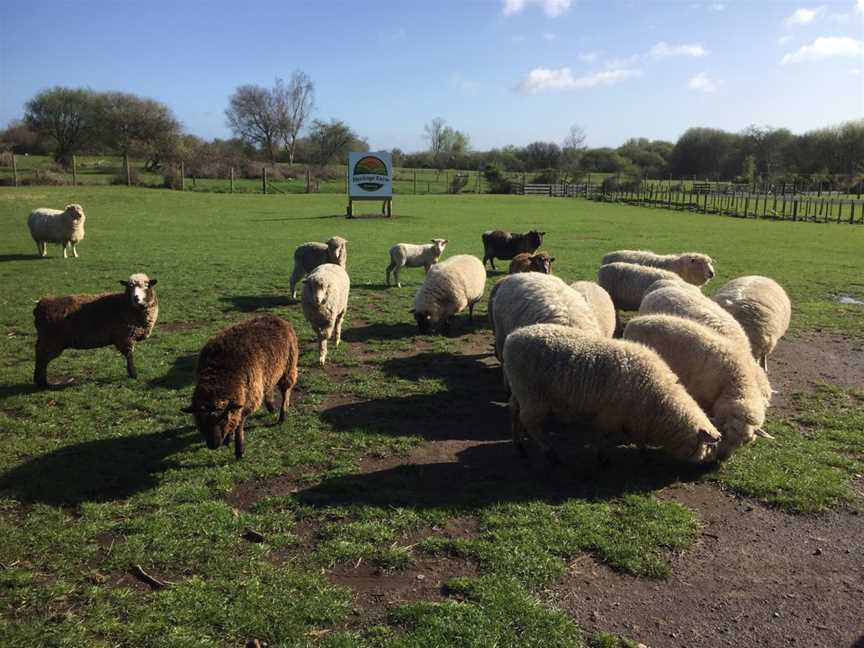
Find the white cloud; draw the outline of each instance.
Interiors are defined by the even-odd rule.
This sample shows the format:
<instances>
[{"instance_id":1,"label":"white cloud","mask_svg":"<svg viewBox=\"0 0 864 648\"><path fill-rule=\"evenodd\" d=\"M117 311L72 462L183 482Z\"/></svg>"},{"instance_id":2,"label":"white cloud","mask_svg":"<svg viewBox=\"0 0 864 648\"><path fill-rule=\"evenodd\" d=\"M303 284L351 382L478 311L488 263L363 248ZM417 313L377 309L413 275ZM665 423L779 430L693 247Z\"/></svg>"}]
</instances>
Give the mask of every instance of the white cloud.
<instances>
[{"instance_id":1,"label":"white cloud","mask_svg":"<svg viewBox=\"0 0 864 648\"><path fill-rule=\"evenodd\" d=\"M782 65L823 60L828 58L839 57L851 58L864 56L864 42L848 37L818 37L812 44L803 46L794 53L788 53L779 61Z\"/></svg>"},{"instance_id":2,"label":"white cloud","mask_svg":"<svg viewBox=\"0 0 864 648\"><path fill-rule=\"evenodd\" d=\"M714 3L709 6L709 10L716 11L721 11L725 10L725 4L721 3Z\"/></svg>"},{"instance_id":3,"label":"white cloud","mask_svg":"<svg viewBox=\"0 0 864 648\"><path fill-rule=\"evenodd\" d=\"M694 44L672 45L662 41L654 45L649 52L649 55L655 58L663 58L675 56L684 56L701 57L709 53L701 44Z\"/></svg>"},{"instance_id":4,"label":"white cloud","mask_svg":"<svg viewBox=\"0 0 864 648\"><path fill-rule=\"evenodd\" d=\"M852 76L861 76L863 71L859 68L854 68L849 70L849 74Z\"/></svg>"},{"instance_id":5,"label":"white cloud","mask_svg":"<svg viewBox=\"0 0 864 648\"><path fill-rule=\"evenodd\" d=\"M778 45L784 45L789 42L792 38L792 36L790 35L786 35L781 37L777 40Z\"/></svg>"},{"instance_id":6,"label":"white cloud","mask_svg":"<svg viewBox=\"0 0 864 648\"><path fill-rule=\"evenodd\" d=\"M688 88L695 91L699 91L707 93L715 93L722 82L713 80L704 72L700 72L689 80L688 84Z\"/></svg>"},{"instance_id":7,"label":"white cloud","mask_svg":"<svg viewBox=\"0 0 864 648\"><path fill-rule=\"evenodd\" d=\"M608 60L605 64L606 69L613 69L628 68L638 63L641 57L638 55L633 55L628 57L618 58Z\"/></svg>"},{"instance_id":8,"label":"white cloud","mask_svg":"<svg viewBox=\"0 0 864 648\"><path fill-rule=\"evenodd\" d=\"M547 41L553 41L557 38L556 34L549 32L545 32L542 34L542 38Z\"/></svg>"},{"instance_id":9,"label":"white cloud","mask_svg":"<svg viewBox=\"0 0 864 648\"><path fill-rule=\"evenodd\" d=\"M634 69L623 69L602 71L589 75L574 78L569 67L554 69L539 67L530 71L527 77L516 86L516 91L522 94L537 94L550 91L559 91L591 88L602 85L614 85L627 79L642 75L641 71Z\"/></svg>"},{"instance_id":10,"label":"white cloud","mask_svg":"<svg viewBox=\"0 0 864 648\"><path fill-rule=\"evenodd\" d=\"M561 15L569 9L573 0L503 0L503 13L505 16L514 15L520 13L530 4L540 5L547 16L554 17Z\"/></svg>"},{"instance_id":11,"label":"white cloud","mask_svg":"<svg viewBox=\"0 0 864 648\"><path fill-rule=\"evenodd\" d=\"M813 9L803 8L798 9L785 19L786 26L806 25L811 23L823 14L825 10L824 5Z\"/></svg>"},{"instance_id":12,"label":"white cloud","mask_svg":"<svg viewBox=\"0 0 864 648\"><path fill-rule=\"evenodd\" d=\"M864 14L864 0L856 0L856 10L860 13Z\"/></svg>"}]
</instances>

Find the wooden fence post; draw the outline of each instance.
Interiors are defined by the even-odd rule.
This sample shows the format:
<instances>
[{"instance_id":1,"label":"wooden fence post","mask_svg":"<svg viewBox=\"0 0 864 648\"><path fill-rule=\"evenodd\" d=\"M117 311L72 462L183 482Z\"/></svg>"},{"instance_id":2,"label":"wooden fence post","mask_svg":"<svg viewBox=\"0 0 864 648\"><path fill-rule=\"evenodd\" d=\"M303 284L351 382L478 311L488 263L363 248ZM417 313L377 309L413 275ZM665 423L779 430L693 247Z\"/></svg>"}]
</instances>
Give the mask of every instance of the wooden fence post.
<instances>
[{"instance_id":1,"label":"wooden fence post","mask_svg":"<svg viewBox=\"0 0 864 648\"><path fill-rule=\"evenodd\" d=\"M234 177L234 169L232 166L230 169L230 193L234 193L235 188Z\"/></svg>"},{"instance_id":2,"label":"wooden fence post","mask_svg":"<svg viewBox=\"0 0 864 648\"><path fill-rule=\"evenodd\" d=\"M413 168L413 192L416 196L417 190L417 185L416 187L417 177L417 172L416 168Z\"/></svg>"},{"instance_id":3,"label":"wooden fence post","mask_svg":"<svg viewBox=\"0 0 864 648\"><path fill-rule=\"evenodd\" d=\"M77 186L77 166L76 157L74 154L72 157L72 170L73 182L73 186Z\"/></svg>"},{"instance_id":4,"label":"wooden fence post","mask_svg":"<svg viewBox=\"0 0 864 648\"><path fill-rule=\"evenodd\" d=\"M124 162L125 170L126 174L127 186L131 186L131 175L129 159L128 154L124 154Z\"/></svg>"},{"instance_id":5,"label":"wooden fence post","mask_svg":"<svg viewBox=\"0 0 864 648\"><path fill-rule=\"evenodd\" d=\"M262 168L262 188L263 194L267 195L267 170L266 166Z\"/></svg>"},{"instance_id":6,"label":"wooden fence post","mask_svg":"<svg viewBox=\"0 0 864 648\"><path fill-rule=\"evenodd\" d=\"M305 171L306 181L306 194L311 193L311 173L309 167L307 167Z\"/></svg>"},{"instance_id":7,"label":"wooden fence post","mask_svg":"<svg viewBox=\"0 0 864 648\"><path fill-rule=\"evenodd\" d=\"M181 192L185 190L185 163L181 159L180 166L180 188Z\"/></svg>"},{"instance_id":8,"label":"wooden fence post","mask_svg":"<svg viewBox=\"0 0 864 648\"><path fill-rule=\"evenodd\" d=\"M13 180L15 188L19 186L19 181L17 169L16 155L13 152L12 157Z\"/></svg>"}]
</instances>

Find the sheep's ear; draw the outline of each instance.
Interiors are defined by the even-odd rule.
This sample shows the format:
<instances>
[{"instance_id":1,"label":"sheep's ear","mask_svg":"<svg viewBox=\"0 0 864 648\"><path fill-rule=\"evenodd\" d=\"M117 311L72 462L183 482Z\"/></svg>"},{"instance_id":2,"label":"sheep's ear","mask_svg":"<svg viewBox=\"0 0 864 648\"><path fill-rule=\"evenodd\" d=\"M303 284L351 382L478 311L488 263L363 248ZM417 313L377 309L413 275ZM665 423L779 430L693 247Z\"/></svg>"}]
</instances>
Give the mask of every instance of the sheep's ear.
<instances>
[{"instance_id":1,"label":"sheep's ear","mask_svg":"<svg viewBox=\"0 0 864 648\"><path fill-rule=\"evenodd\" d=\"M446 239L444 239L443 242L443 244L447 244L449 241Z\"/></svg>"},{"instance_id":2,"label":"sheep's ear","mask_svg":"<svg viewBox=\"0 0 864 648\"><path fill-rule=\"evenodd\" d=\"M550 264L554 262L555 260L554 256L553 258L552 256L549 260L549 262Z\"/></svg>"},{"instance_id":3,"label":"sheep's ear","mask_svg":"<svg viewBox=\"0 0 864 648\"><path fill-rule=\"evenodd\" d=\"M761 428L757 428L754 432L756 436L764 438L771 440L775 440L775 437L771 435L765 431Z\"/></svg>"},{"instance_id":4,"label":"sheep's ear","mask_svg":"<svg viewBox=\"0 0 864 648\"><path fill-rule=\"evenodd\" d=\"M180 412L189 414L193 413L197 411L197 409L190 405L191 406L187 406L180 409Z\"/></svg>"},{"instance_id":5,"label":"sheep's ear","mask_svg":"<svg viewBox=\"0 0 864 648\"><path fill-rule=\"evenodd\" d=\"M412 308L408 311L412 314L414 314L416 312L414 308Z\"/></svg>"},{"instance_id":6,"label":"sheep's ear","mask_svg":"<svg viewBox=\"0 0 864 648\"><path fill-rule=\"evenodd\" d=\"M150 287L155 286L157 283L157 279L153 278L154 279L150 279L148 285Z\"/></svg>"},{"instance_id":7,"label":"sheep's ear","mask_svg":"<svg viewBox=\"0 0 864 648\"><path fill-rule=\"evenodd\" d=\"M129 283L128 280L123 280L119 281L120 285L127 287Z\"/></svg>"},{"instance_id":8,"label":"sheep's ear","mask_svg":"<svg viewBox=\"0 0 864 648\"><path fill-rule=\"evenodd\" d=\"M234 411L243 408L243 405L237 403L231 402L229 402L225 409L226 412L230 411Z\"/></svg>"},{"instance_id":9,"label":"sheep's ear","mask_svg":"<svg viewBox=\"0 0 864 648\"><path fill-rule=\"evenodd\" d=\"M715 437L707 430L700 428L698 432L698 438L700 442L711 444L715 444L720 441Z\"/></svg>"}]
</instances>

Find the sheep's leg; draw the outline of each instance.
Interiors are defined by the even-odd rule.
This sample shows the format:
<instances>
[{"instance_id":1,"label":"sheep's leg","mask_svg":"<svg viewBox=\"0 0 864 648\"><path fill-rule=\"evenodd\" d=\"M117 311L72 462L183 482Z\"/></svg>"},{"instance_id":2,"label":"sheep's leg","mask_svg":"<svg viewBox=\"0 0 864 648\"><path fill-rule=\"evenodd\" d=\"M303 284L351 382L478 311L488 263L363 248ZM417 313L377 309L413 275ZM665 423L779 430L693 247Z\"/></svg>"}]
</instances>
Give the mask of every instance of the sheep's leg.
<instances>
[{"instance_id":1,"label":"sheep's leg","mask_svg":"<svg viewBox=\"0 0 864 648\"><path fill-rule=\"evenodd\" d=\"M326 360L327 354L327 335L323 332L318 334L319 356L319 365L324 366Z\"/></svg>"},{"instance_id":2,"label":"sheep's leg","mask_svg":"<svg viewBox=\"0 0 864 648\"><path fill-rule=\"evenodd\" d=\"M760 366L764 371L767 377L768 371L767 358L767 354L763 354L760 359L759 364Z\"/></svg>"},{"instance_id":3,"label":"sheep's leg","mask_svg":"<svg viewBox=\"0 0 864 648\"><path fill-rule=\"evenodd\" d=\"M511 424L511 433L514 446L521 455L526 455L525 441L526 433L525 429L521 422L518 402L511 394L509 400L509 405Z\"/></svg>"},{"instance_id":4,"label":"sheep's leg","mask_svg":"<svg viewBox=\"0 0 864 648\"><path fill-rule=\"evenodd\" d=\"M386 285L390 287L390 276L391 272L395 270L395 264L391 261L389 265L387 266L385 275ZM398 273L395 273L396 279L398 285Z\"/></svg>"},{"instance_id":5,"label":"sheep's leg","mask_svg":"<svg viewBox=\"0 0 864 648\"><path fill-rule=\"evenodd\" d=\"M292 382L285 376L280 380L279 385L282 395L282 402L279 413L278 422L281 423L285 420L288 407L289 407L290 403L291 392L293 388Z\"/></svg>"},{"instance_id":6,"label":"sheep's leg","mask_svg":"<svg viewBox=\"0 0 864 648\"><path fill-rule=\"evenodd\" d=\"M73 243L72 241L71 246L74 258L78 258L79 256L77 252L77 245L74 241Z\"/></svg>"},{"instance_id":7,"label":"sheep's leg","mask_svg":"<svg viewBox=\"0 0 864 648\"><path fill-rule=\"evenodd\" d=\"M297 299L296 289L296 285L302 278L304 273L302 269L299 265L295 264L290 279L290 289L292 301Z\"/></svg>"},{"instance_id":8,"label":"sheep's leg","mask_svg":"<svg viewBox=\"0 0 864 648\"><path fill-rule=\"evenodd\" d=\"M334 333L335 339L335 346L338 347L341 341L341 336L342 326L345 313L344 309L337 318L335 324L335 329Z\"/></svg>"},{"instance_id":9,"label":"sheep's leg","mask_svg":"<svg viewBox=\"0 0 864 648\"><path fill-rule=\"evenodd\" d=\"M118 351L125 357L128 376L133 379L137 379L138 376L134 361L134 347L118 347Z\"/></svg>"},{"instance_id":10,"label":"sheep's leg","mask_svg":"<svg viewBox=\"0 0 864 648\"><path fill-rule=\"evenodd\" d=\"M68 258L67 253L68 242L63 241L65 242L62 243L63 253L63 259Z\"/></svg>"},{"instance_id":11,"label":"sheep's leg","mask_svg":"<svg viewBox=\"0 0 864 648\"><path fill-rule=\"evenodd\" d=\"M397 266L394 270L394 276L395 282L397 287L401 288L401 279L400 277L402 266Z\"/></svg>"},{"instance_id":12,"label":"sheep's leg","mask_svg":"<svg viewBox=\"0 0 864 648\"><path fill-rule=\"evenodd\" d=\"M264 402L265 406L270 413L274 413L276 408L275 405L274 394L274 390L270 390L264 394Z\"/></svg>"},{"instance_id":13,"label":"sheep's leg","mask_svg":"<svg viewBox=\"0 0 864 648\"><path fill-rule=\"evenodd\" d=\"M473 302L469 304L469 323L473 323L473 309L476 302Z\"/></svg>"},{"instance_id":14,"label":"sheep's leg","mask_svg":"<svg viewBox=\"0 0 864 648\"><path fill-rule=\"evenodd\" d=\"M47 388L49 385L47 377L47 368L50 361L62 354L63 349L50 344L39 338L36 344L36 354L34 374L34 383L41 388Z\"/></svg>"},{"instance_id":15,"label":"sheep's leg","mask_svg":"<svg viewBox=\"0 0 864 648\"><path fill-rule=\"evenodd\" d=\"M245 446L245 433L244 428L246 417L242 416L234 437L235 451L235 458L239 460L243 457Z\"/></svg>"}]
</instances>

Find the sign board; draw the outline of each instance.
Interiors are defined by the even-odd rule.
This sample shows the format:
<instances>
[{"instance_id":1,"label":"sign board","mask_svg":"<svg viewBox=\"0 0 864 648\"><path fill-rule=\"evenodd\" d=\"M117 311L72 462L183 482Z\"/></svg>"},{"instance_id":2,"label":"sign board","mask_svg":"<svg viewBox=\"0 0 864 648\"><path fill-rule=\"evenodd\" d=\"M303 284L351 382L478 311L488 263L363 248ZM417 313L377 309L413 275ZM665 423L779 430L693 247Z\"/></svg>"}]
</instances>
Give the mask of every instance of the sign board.
<instances>
[{"instance_id":1,"label":"sign board","mask_svg":"<svg viewBox=\"0 0 864 648\"><path fill-rule=\"evenodd\" d=\"M387 199L392 198L392 178L393 170L391 152L349 152L347 174L348 198L355 199L369 198L374 199Z\"/></svg>"}]
</instances>

